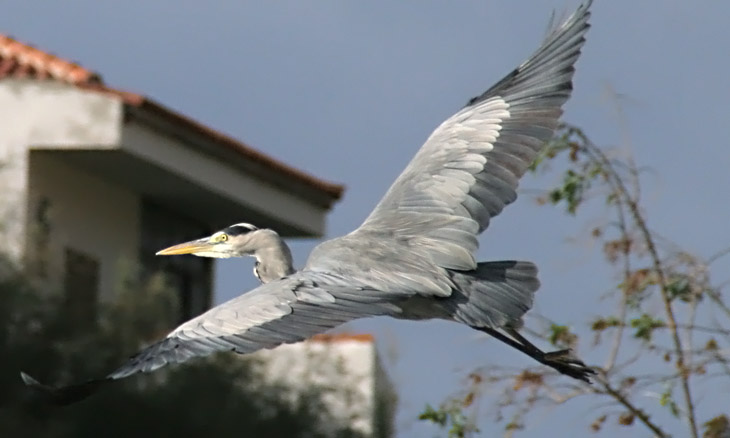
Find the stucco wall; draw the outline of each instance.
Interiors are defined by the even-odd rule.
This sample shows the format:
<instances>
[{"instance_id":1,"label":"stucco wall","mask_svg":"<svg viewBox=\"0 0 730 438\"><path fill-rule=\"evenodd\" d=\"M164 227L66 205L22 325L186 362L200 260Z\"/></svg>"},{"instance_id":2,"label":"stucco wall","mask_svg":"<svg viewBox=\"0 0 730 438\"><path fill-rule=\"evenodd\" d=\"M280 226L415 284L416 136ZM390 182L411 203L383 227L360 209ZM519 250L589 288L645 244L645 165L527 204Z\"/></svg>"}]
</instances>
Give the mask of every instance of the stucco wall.
<instances>
[{"instance_id":1,"label":"stucco wall","mask_svg":"<svg viewBox=\"0 0 730 438\"><path fill-rule=\"evenodd\" d=\"M43 152L32 152L30 156L29 207L29 229L33 232L37 209L44 203L48 206L48 221L50 225L49 270L51 277L62 278L63 270L64 249L68 247L96 258L100 263L100 290L104 293L112 292L125 267L137 259L139 243L140 198L132 192L76 167L67 164L58 154Z\"/></svg>"},{"instance_id":2,"label":"stucco wall","mask_svg":"<svg viewBox=\"0 0 730 438\"><path fill-rule=\"evenodd\" d=\"M375 397L376 380L379 366L375 345L371 342L364 342L357 340L339 340L334 342L311 341L283 345L271 350L263 350L252 355L260 361L265 379L270 383L283 385L290 389L293 397L304 391L319 387L323 391L322 399L329 411L340 425L347 425L366 436L372 436L374 432ZM323 423L323 432L331 436L332 431Z\"/></svg>"},{"instance_id":3,"label":"stucco wall","mask_svg":"<svg viewBox=\"0 0 730 438\"><path fill-rule=\"evenodd\" d=\"M52 146L56 148L111 147L119 142L121 121L123 112L122 104L117 99L97 93L82 91L75 87L51 81L8 79L0 81L0 166L0 215L2 236L11 255L19 258L22 254L25 242L26 210L24 206L27 193L29 148L37 146Z\"/></svg>"}]
</instances>

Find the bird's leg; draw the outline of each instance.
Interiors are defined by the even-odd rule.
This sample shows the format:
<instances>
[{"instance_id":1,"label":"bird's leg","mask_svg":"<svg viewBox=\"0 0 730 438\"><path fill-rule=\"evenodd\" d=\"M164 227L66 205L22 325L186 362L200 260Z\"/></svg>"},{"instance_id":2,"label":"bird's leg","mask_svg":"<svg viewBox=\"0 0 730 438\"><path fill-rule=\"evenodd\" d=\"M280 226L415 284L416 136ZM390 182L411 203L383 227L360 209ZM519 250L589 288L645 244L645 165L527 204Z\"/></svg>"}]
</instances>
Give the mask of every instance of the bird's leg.
<instances>
[{"instance_id":1,"label":"bird's leg","mask_svg":"<svg viewBox=\"0 0 730 438\"><path fill-rule=\"evenodd\" d=\"M541 363L551 367L562 373L570 376L590 383L589 376L597 374L594 370L586 366L585 363L573 354L572 350L566 349L550 352L543 352L531 343L514 329L507 329L507 333L521 343L534 352L542 357Z\"/></svg>"},{"instance_id":2,"label":"bird's leg","mask_svg":"<svg viewBox=\"0 0 730 438\"><path fill-rule=\"evenodd\" d=\"M472 327L478 330L484 332L531 357L537 361L556 370L561 373L585 382L590 383L589 375L595 374L595 371L587 367L581 360L574 356L571 350L567 349L550 352L545 353L513 329L504 329L510 335L508 336L494 329L486 327Z\"/></svg>"}]
</instances>

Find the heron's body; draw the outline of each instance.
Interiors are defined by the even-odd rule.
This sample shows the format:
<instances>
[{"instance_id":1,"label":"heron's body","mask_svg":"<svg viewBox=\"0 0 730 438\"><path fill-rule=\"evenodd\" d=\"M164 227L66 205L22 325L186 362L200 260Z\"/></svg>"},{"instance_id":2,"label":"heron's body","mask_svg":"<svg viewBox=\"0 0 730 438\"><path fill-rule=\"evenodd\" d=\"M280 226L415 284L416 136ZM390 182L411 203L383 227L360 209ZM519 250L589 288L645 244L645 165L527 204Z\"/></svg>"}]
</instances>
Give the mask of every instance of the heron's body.
<instances>
[{"instance_id":1,"label":"heron's body","mask_svg":"<svg viewBox=\"0 0 730 438\"><path fill-rule=\"evenodd\" d=\"M553 30L533 56L483 94L475 98L435 130L363 224L348 235L325 242L314 249L302 271L293 272L290 254L284 243L271 230L260 230L248 224L238 224L209 237L163 250L160 254L193 253L209 257L254 256L257 260L257 274L264 284L181 325L163 340L147 348L106 378L116 379L223 350L245 353L301 340L354 319L372 316L388 316L407 319L443 319L462 323L489 334L562 373L586 381L592 371L566 351L543 353L518 333L524 313L532 306L534 292L538 289L537 270L533 263L512 261L477 263L474 255L478 245L477 236L488 227L490 220L515 199L518 181L557 128L559 117L572 89L571 81L587 27L589 0L564 23Z\"/></svg>"},{"instance_id":2,"label":"heron's body","mask_svg":"<svg viewBox=\"0 0 730 438\"><path fill-rule=\"evenodd\" d=\"M254 275L263 283L265 283L282 278L295 272L293 267L291 251L284 241L274 232L270 230L261 230L266 234L260 239L260 243L254 255L256 259L254 270Z\"/></svg>"}]
</instances>

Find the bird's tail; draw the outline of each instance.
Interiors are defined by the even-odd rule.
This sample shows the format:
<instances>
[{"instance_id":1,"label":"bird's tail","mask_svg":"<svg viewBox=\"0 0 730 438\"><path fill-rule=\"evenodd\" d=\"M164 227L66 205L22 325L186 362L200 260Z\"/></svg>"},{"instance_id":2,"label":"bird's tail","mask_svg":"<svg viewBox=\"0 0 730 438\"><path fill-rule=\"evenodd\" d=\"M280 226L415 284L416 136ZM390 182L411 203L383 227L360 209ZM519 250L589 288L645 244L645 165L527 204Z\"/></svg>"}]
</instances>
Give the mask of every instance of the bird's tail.
<instances>
[{"instance_id":1,"label":"bird's tail","mask_svg":"<svg viewBox=\"0 0 730 438\"><path fill-rule=\"evenodd\" d=\"M506 327L517 329L522 326L522 317L532 307L534 294L540 286L537 267L532 262L518 261L498 261L496 262L480 262L475 270L466 272L451 271L452 279L456 287L451 296L442 303L455 320L473 327L501 328Z\"/></svg>"},{"instance_id":2,"label":"bird's tail","mask_svg":"<svg viewBox=\"0 0 730 438\"><path fill-rule=\"evenodd\" d=\"M587 366L568 349L545 353L517 332L522 325L522 317L532 307L534 294L540 286L536 266L530 262L512 261L480 262L476 270L467 272L450 272L456 287L451 296L441 302L454 320L466 324L495 338L526 354L539 362L575 379L590 383L590 377L595 374L594 370Z\"/></svg>"}]
</instances>

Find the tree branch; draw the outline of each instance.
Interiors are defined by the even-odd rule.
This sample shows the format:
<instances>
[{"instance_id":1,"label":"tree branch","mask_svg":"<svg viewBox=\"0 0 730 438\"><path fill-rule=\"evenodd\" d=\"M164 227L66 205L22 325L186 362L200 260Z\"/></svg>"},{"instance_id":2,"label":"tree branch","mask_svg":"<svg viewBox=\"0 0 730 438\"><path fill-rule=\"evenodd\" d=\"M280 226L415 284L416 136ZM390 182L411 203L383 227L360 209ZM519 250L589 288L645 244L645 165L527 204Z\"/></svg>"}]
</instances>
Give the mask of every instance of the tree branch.
<instances>
[{"instance_id":1,"label":"tree branch","mask_svg":"<svg viewBox=\"0 0 730 438\"><path fill-rule=\"evenodd\" d=\"M615 365L618 355L623 337L626 321L628 302L628 295L625 289L621 296L621 300L618 319L620 323L616 331L613 342L605 367L606 372L611 371ZM627 236L629 233L625 217L622 200L616 207L619 219L619 225L622 235ZM624 276L624 282L626 284L631 274L631 262L627 247L624 252L623 256L624 262L623 272Z\"/></svg>"},{"instance_id":2,"label":"tree branch","mask_svg":"<svg viewBox=\"0 0 730 438\"><path fill-rule=\"evenodd\" d=\"M670 436L660 428L656 423L652 422L649 416L644 411L637 407L626 397L618 390L612 386L609 383L605 376L596 380L598 380L606 394L610 395L615 400L623 406L644 424L648 428L654 432L656 436L663 438L667 438Z\"/></svg>"},{"instance_id":3,"label":"tree branch","mask_svg":"<svg viewBox=\"0 0 730 438\"><path fill-rule=\"evenodd\" d=\"M686 362L678 327L672 306L666 274L651 232L640 210L637 202L631 195L609 159L603 152L590 141L584 133L577 129L572 129L581 140L588 151L595 155L608 171L608 175L619 189L620 194L628 208L641 234L652 262L659 286L666 316L677 356L677 367L682 375L681 384L691 432L693 438L699 438L694 406L689 383L689 371Z\"/></svg>"}]
</instances>

